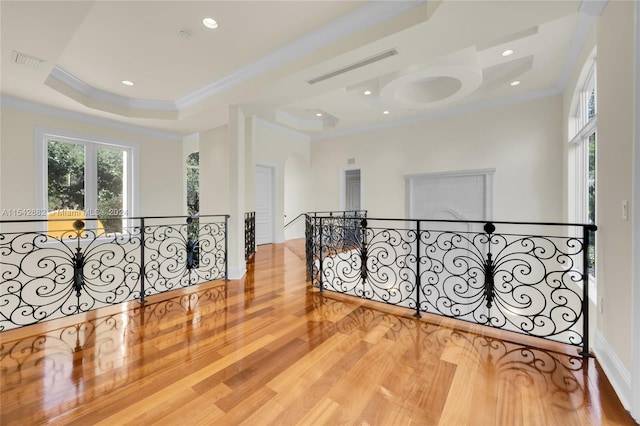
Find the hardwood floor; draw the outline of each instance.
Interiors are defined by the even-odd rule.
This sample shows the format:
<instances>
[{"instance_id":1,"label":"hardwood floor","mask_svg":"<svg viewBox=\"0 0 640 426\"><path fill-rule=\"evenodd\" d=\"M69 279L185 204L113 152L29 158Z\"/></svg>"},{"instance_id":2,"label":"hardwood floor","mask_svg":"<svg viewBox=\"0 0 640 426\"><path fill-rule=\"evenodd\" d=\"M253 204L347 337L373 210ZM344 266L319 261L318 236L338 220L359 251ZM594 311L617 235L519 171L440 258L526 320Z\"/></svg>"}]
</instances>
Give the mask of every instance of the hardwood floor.
<instances>
[{"instance_id":1,"label":"hardwood floor","mask_svg":"<svg viewBox=\"0 0 640 426\"><path fill-rule=\"evenodd\" d=\"M579 357L575 348L428 315L415 320L411 311L330 294L321 295L305 283L304 241L260 247L243 281L216 282L149 298L145 306L134 303L1 333L1 425L59 424L74 425L166 424L171 425L292 424L445 425L582 425L635 424L622 407L595 360Z\"/></svg>"}]
</instances>

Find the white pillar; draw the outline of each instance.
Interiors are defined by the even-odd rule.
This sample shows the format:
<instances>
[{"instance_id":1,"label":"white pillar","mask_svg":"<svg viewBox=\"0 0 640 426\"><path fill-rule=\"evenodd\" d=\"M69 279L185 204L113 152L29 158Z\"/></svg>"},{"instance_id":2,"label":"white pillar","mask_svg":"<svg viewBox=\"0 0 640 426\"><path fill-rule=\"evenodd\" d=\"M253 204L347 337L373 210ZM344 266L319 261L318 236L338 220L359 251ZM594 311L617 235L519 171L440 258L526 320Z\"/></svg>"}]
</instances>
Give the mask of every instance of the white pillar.
<instances>
[{"instance_id":1,"label":"white pillar","mask_svg":"<svg viewBox=\"0 0 640 426\"><path fill-rule=\"evenodd\" d=\"M245 197L245 118L241 109L237 106L230 106L229 111L229 153L228 157L229 173L229 214L228 251L229 279L239 279L243 277L246 271L246 265L244 255L244 231Z\"/></svg>"},{"instance_id":2,"label":"white pillar","mask_svg":"<svg viewBox=\"0 0 640 426\"><path fill-rule=\"evenodd\" d=\"M200 133L199 141L200 159L200 215L221 214L229 214L229 183L230 179L229 170L229 143L228 126L224 126L206 131Z\"/></svg>"}]
</instances>

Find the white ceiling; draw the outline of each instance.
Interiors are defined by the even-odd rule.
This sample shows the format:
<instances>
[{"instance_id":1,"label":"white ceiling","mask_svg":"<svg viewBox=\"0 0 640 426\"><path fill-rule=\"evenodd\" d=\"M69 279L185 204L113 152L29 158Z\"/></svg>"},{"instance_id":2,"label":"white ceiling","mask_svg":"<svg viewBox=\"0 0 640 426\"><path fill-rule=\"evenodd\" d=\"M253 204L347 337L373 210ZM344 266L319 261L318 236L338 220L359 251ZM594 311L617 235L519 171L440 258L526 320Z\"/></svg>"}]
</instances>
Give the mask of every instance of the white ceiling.
<instances>
[{"instance_id":1,"label":"white ceiling","mask_svg":"<svg viewBox=\"0 0 640 426\"><path fill-rule=\"evenodd\" d=\"M333 135L502 102L557 93L562 89L593 20L580 1L343 1L4 1L0 2L1 24L1 89L4 101L25 100L97 117L185 136L227 123L229 105L241 105L246 112L318 139ZM310 85L308 81L394 49L397 54ZM15 63L14 50L44 60L37 70ZM208 30L200 22L207 15L219 21L219 29ZM512 56L502 57L504 49L516 50ZM136 82L132 87L123 86L122 79ZM188 39L178 35L182 29L191 34ZM516 86L509 85L514 79L522 82Z\"/></svg>"}]
</instances>

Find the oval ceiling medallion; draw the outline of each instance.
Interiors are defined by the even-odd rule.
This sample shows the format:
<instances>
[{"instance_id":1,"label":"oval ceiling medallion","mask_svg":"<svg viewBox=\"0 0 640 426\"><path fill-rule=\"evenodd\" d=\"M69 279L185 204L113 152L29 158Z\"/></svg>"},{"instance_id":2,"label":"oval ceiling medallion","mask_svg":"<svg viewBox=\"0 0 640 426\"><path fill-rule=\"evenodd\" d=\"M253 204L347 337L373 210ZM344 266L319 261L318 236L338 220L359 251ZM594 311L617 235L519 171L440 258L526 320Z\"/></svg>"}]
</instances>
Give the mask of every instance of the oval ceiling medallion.
<instances>
[{"instance_id":1,"label":"oval ceiling medallion","mask_svg":"<svg viewBox=\"0 0 640 426\"><path fill-rule=\"evenodd\" d=\"M442 66L440 67L430 68L410 73L394 79L383 86L380 92L380 96L385 103L398 108L410 108L417 109L428 108L448 103L453 102L474 92L482 84L482 74L480 70L457 66Z\"/></svg>"}]
</instances>

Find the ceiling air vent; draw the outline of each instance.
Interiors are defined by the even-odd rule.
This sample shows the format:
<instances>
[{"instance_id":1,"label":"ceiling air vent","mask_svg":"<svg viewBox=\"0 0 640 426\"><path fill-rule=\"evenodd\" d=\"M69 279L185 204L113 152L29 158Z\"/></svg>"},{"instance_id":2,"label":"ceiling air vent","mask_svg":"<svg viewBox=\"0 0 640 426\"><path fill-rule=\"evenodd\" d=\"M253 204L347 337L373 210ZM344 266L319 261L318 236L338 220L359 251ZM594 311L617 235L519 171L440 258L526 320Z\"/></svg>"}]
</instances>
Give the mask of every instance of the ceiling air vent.
<instances>
[{"instance_id":1,"label":"ceiling air vent","mask_svg":"<svg viewBox=\"0 0 640 426\"><path fill-rule=\"evenodd\" d=\"M395 49L388 50L357 62L340 69L331 72L307 81L310 84L314 84L334 77L339 75L362 67L376 62L395 55L399 52Z\"/></svg>"},{"instance_id":2,"label":"ceiling air vent","mask_svg":"<svg viewBox=\"0 0 640 426\"><path fill-rule=\"evenodd\" d=\"M12 53L12 58L15 63L26 67L32 69L38 69L41 64L46 61L42 59L20 52L14 50Z\"/></svg>"}]
</instances>

